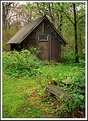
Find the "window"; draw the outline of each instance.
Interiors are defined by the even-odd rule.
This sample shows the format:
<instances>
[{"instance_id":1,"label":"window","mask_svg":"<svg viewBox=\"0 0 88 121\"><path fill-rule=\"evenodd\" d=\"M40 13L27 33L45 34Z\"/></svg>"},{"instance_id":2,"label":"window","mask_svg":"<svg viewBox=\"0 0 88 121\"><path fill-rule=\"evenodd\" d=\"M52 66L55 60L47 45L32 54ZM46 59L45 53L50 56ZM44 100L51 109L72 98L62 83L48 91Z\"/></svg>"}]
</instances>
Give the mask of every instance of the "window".
<instances>
[{"instance_id":1,"label":"window","mask_svg":"<svg viewBox=\"0 0 88 121\"><path fill-rule=\"evenodd\" d=\"M39 35L38 38L39 41L48 41L48 35Z\"/></svg>"}]
</instances>

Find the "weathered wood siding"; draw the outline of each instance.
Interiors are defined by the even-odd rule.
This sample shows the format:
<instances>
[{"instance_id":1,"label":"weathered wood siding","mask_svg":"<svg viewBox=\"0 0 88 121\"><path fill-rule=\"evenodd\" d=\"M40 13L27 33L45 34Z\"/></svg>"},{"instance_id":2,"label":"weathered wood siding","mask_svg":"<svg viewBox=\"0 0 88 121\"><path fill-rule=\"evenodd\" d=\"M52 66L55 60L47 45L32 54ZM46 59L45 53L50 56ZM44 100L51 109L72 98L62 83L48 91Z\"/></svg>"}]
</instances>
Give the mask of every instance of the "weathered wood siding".
<instances>
[{"instance_id":1,"label":"weathered wood siding","mask_svg":"<svg viewBox=\"0 0 88 121\"><path fill-rule=\"evenodd\" d=\"M53 27L49 26L51 25L46 22L45 23L45 33L49 33L50 35L50 43L49 41L50 45L49 43L51 50L51 56L50 60L60 61L61 51L61 47L60 38L58 38L57 33L51 28Z\"/></svg>"}]
</instances>

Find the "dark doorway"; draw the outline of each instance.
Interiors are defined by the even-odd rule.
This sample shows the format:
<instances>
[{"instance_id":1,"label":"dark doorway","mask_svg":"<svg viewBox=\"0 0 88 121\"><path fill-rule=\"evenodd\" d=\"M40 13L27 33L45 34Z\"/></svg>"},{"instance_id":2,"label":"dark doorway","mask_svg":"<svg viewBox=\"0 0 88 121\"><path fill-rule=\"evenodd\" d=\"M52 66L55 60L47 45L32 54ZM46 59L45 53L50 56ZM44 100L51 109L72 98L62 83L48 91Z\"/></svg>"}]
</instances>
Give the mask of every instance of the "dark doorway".
<instances>
[{"instance_id":1,"label":"dark doorway","mask_svg":"<svg viewBox=\"0 0 88 121\"><path fill-rule=\"evenodd\" d=\"M23 43L19 44L11 44L11 50L13 51L14 50L21 51L23 48Z\"/></svg>"}]
</instances>

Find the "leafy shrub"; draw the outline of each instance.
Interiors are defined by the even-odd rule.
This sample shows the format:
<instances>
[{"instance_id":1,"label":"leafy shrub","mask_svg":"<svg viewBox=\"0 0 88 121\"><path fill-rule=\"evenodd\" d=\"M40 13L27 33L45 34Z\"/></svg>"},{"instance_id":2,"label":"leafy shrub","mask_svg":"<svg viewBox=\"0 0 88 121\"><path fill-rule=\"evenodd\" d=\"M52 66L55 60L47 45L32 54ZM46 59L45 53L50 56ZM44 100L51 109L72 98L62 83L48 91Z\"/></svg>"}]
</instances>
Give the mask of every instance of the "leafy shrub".
<instances>
[{"instance_id":1,"label":"leafy shrub","mask_svg":"<svg viewBox=\"0 0 88 121\"><path fill-rule=\"evenodd\" d=\"M64 52L62 56L62 61L65 61L67 63L74 63L75 61L75 53L72 51L68 52Z\"/></svg>"},{"instance_id":2,"label":"leafy shrub","mask_svg":"<svg viewBox=\"0 0 88 121\"><path fill-rule=\"evenodd\" d=\"M85 60L84 59L80 59L79 62L79 66L84 67L85 67Z\"/></svg>"},{"instance_id":3,"label":"leafy shrub","mask_svg":"<svg viewBox=\"0 0 88 121\"><path fill-rule=\"evenodd\" d=\"M80 54L79 52L79 56L80 60L85 60L85 50L84 48Z\"/></svg>"},{"instance_id":4,"label":"leafy shrub","mask_svg":"<svg viewBox=\"0 0 88 121\"><path fill-rule=\"evenodd\" d=\"M33 47L29 47L29 49L28 49L31 53L32 54L37 56L39 52L39 48Z\"/></svg>"},{"instance_id":5,"label":"leafy shrub","mask_svg":"<svg viewBox=\"0 0 88 121\"><path fill-rule=\"evenodd\" d=\"M23 50L19 52L17 51L6 52L4 51L2 56L3 58L3 69L4 73L5 73L14 77L26 76L30 76L38 74L37 73L38 67L39 69L42 65L42 64L34 54L31 54L31 52L27 50Z\"/></svg>"},{"instance_id":6,"label":"leafy shrub","mask_svg":"<svg viewBox=\"0 0 88 121\"><path fill-rule=\"evenodd\" d=\"M85 95L73 94L71 98L69 98L69 100L64 99L64 100L61 106L59 107L58 108L59 112L60 110L59 115L61 117L70 117L68 116L73 117L77 117L78 115L78 111L84 111L85 107L85 103L84 96Z\"/></svg>"},{"instance_id":7,"label":"leafy shrub","mask_svg":"<svg viewBox=\"0 0 88 121\"><path fill-rule=\"evenodd\" d=\"M75 64L75 53L73 51L67 52L69 51L63 53L61 58L63 62L71 64ZM79 65L82 67L86 66L85 65L85 54L83 53L78 55L79 59Z\"/></svg>"}]
</instances>

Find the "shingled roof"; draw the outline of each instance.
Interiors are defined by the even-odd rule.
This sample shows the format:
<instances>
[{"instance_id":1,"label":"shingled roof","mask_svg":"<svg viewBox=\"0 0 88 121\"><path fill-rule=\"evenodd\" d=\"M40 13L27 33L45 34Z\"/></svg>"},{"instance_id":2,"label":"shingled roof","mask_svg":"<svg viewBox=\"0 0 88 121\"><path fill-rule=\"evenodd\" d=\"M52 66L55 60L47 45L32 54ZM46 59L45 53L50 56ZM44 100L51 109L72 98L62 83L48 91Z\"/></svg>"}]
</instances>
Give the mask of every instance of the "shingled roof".
<instances>
[{"instance_id":1,"label":"shingled roof","mask_svg":"<svg viewBox=\"0 0 88 121\"><path fill-rule=\"evenodd\" d=\"M41 17L38 19L29 23L16 33L7 43L8 44L20 44L32 31L45 19L50 22L51 27L54 29L61 39L62 43L64 44L68 43L66 41L60 34L53 25L48 19L46 16L42 16L44 17Z\"/></svg>"}]
</instances>

